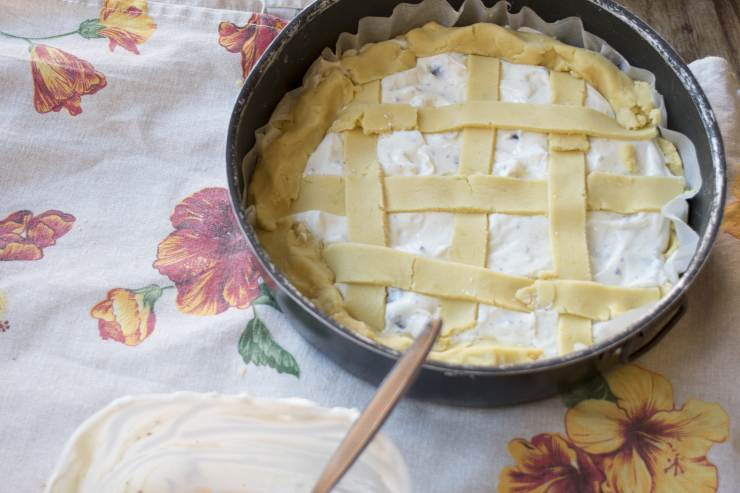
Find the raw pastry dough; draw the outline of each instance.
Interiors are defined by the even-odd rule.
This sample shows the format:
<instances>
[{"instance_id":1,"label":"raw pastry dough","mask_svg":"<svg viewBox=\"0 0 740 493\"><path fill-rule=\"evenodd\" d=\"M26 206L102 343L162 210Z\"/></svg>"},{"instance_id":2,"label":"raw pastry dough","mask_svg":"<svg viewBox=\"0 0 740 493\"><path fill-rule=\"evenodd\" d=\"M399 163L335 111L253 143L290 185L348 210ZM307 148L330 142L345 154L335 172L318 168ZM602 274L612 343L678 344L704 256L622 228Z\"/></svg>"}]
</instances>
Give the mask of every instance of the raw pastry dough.
<instances>
[{"instance_id":1,"label":"raw pastry dough","mask_svg":"<svg viewBox=\"0 0 740 493\"><path fill-rule=\"evenodd\" d=\"M389 286L406 290L410 290L437 297L493 304L514 310L527 311L527 307L516 295L517 291L532 284L532 280L526 277L512 276L496 272L480 267L453 262L426 258L390 248L350 243L335 243L324 248L324 257L327 263L336 276L336 282Z\"/></svg>"},{"instance_id":2,"label":"raw pastry dough","mask_svg":"<svg viewBox=\"0 0 740 493\"><path fill-rule=\"evenodd\" d=\"M661 288L628 288L606 285L588 281L564 280L537 280L530 286L520 289L516 294L516 298L531 308L552 308L562 314L570 314L595 320L608 320L631 309L637 308L648 303L658 301L661 296Z\"/></svg>"},{"instance_id":3,"label":"raw pastry dough","mask_svg":"<svg viewBox=\"0 0 740 493\"><path fill-rule=\"evenodd\" d=\"M588 139L583 135L560 136L550 135L550 153L548 191L550 223L550 235L553 258L554 276L567 279L591 280L588 249L586 237L586 216L587 212L585 176L586 172L586 159L583 147L588 147ZM576 345L589 346L593 341L590 320L563 312L558 319L558 354L566 354L576 349ZM551 72L552 103L582 106L586 97L586 86L584 81L567 74L559 72Z\"/></svg>"},{"instance_id":4,"label":"raw pastry dough","mask_svg":"<svg viewBox=\"0 0 740 493\"><path fill-rule=\"evenodd\" d=\"M682 177L668 176L647 176L619 175L600 172L589 173L587 181L589 207L593 210L605 210L623 213L633 213L641 211L658 211L668 202L685 191L685 182Z\"/></svg>"},{"instance_id":5,"label":"raw pastry dough","mask_svg":"<svg viewBox=\"0 0 740 493\"><path fill-rule=\"evenodd\" d=\"M423 27L410 31L406 36L410 49L418 57L427 56L439 53L451 52L498 57L512 63L544 66L553 71L568 72L585 80L605 97L617 114L617 121L626 128L640 128L646 125L658 123L659 114L654 107L648 83L633 81L610 62L598 53L565 44L542 34L513 31L491 23L479 23L464 27L444 27L431 21Z\"/></svg>"},{"instance_id":6,"label":"raw pastry dough","mask_svg":"<svg viewBox=\"0 0 740 493\"><path fill-rule=\"evenodd\" d=\"M452 242L448 257L450 261L485 267L487 256L488 230L488 214L456 214ZM460 175L471 175L475 174L488 175L492 167L496 133L494 129L464 128L463 133L462 149L459 169ZM495 101L499 100L500 62L497 58L470 55L467 60L469 73L467 91L467 100L484 100ZM440 315L444 321L443 336L449 336L460 331L473 327L477 323L478 304L448 299L441 302Z\"/></svg>"},{"instance_id":7,"label":"raw pastry dough","mask_svg":"<svg viewBox=\"0 0 740 493\"><path fill-rule=\"evenodd\" d=\"M479 174L467 177L463 176L398 176L386 177L385 182L388 212L394 212L427 210L436 211L476 212L481 213L491 212L533 214L541 214L547 211L546 192L546 182L539 180L528 180Z\"/></svg>"}]
</instances>

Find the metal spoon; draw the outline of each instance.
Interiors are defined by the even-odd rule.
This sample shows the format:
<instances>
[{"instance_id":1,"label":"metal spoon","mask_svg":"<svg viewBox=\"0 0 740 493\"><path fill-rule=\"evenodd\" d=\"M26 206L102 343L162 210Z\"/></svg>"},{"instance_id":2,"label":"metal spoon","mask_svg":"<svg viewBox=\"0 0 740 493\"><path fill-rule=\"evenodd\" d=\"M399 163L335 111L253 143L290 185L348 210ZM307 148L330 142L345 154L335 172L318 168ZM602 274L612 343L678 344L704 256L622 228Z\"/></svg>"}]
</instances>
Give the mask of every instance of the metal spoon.
<instances>
[{"instance_id":1,"label":"metal spoon","mask_svg":"<svg viewBox=\"0 0 740 493\"><path fill-rule=\"evenodd\" d=\"M329 493L364 450L388 417L397 403L413 382L439 334L441 327L441 319L435 318L428 324L382 382L378 390L363 412L354 423L341 443L328 462L311 493Z\"/></svg>"}]
</instances>

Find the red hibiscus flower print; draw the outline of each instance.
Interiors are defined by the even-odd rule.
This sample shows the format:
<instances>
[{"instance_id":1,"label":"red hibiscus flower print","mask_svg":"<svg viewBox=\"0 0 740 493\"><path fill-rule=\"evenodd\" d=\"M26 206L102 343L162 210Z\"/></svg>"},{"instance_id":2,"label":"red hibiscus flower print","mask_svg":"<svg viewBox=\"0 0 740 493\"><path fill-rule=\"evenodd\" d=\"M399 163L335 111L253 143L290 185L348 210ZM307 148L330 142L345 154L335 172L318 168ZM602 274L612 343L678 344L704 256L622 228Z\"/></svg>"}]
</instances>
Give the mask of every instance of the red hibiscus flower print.
<instances>
[{"instance_id":1,"label":"red hibiscus flower print","mask_svg":"<svg viewBox=\"0 0 740 493\"><path fill-rule=\"evenodd\" d=\"M260 293L259 283L261 274L258 264L239 228L230 205L227 191L222 188L207 188L188 197L177 205L170 219L175 230L159 244L156 259L153 266L175 283L177 290L177 307L181 312L199 315L211 315L220 313L231 307L246 308Z\"/></svg>"},{"instance_id":2,"label":"red hibiscus flower print","mask_svg":"<svg viewBox=\"0 0 740 493\"><path fill-rule=\"evenodd\" d=\"M37 44L31 50L31 65L34 88L34 106L37 112L42 113L53 111L58 112L64 107L72 117L78 115L82 112L81 103L81 96L94 94L107 85L105 75L96 71L90 63L62 50L42 44Z\"/></svg>"},{"instance_id":3,"label":"red hibiscus flower print","mask_svg":"<svg viewBox=\"0 0 740 493\"><path fill-rule=\"evenodd\" d=\"M503 493L599 493L603 475L596 466L589 455L580 450L559 434L542 433L533 437L531 442L523 439L512 440L508 446L509 452L516 461L516 465L505 468L500 475L499 491Z\"/></svg>"},{"instance_id":4,"label":"red hibiscus flower print","mask_svg":"<svg viewBox=\"0 0 740 493\"><path fill-rule=\"evenodd\" d=\"M54 210L49 210L35 217L28 209L12 213L0 222L0 261L21 260L37 260L43 257L43 249L55 244L58 239L70 231L76 219L73 215Z\"/></svg>"},{"instance_id":5,"label":"red hibiscus flower print","mask_svg":"<svg viewBox=\"0 0 740 493\"><path fill-rule=\"evenodd\" d=\"M137 345L150 336L155 327L156 317L153 310L155 302L162 296L163 288L156 285L152 285L135 290L116 288L109 291L105 300L101 301L91 309L90 315L98 320L98 329L102 339L111 339L129 346Z\"/></svg>"},{"instance_id":6,"label":"red hibiscus flower print","mask_svg":"<svg viewBox=\"0 0 740 493\"><path fill-rule=\"evenodd\" d=\"M253 14L244 26L240 27L230 22L220 22L219 27L219 44L232 53L241 53L242 77L245 79L258 59L270 43L285 26L286 22L277 17L266 14Z\"/></svg>"}]
</instances>

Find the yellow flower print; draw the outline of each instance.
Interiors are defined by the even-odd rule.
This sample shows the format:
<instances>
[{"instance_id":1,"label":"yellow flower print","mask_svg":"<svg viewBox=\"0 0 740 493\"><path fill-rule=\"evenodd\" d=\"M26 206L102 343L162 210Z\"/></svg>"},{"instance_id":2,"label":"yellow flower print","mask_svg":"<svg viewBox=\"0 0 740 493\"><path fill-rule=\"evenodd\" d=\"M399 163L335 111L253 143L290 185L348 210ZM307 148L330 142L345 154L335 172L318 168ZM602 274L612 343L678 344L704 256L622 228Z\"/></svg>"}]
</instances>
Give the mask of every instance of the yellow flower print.
<instances>
[{"instance_id":1,"label":"yellow flower print","mask_svg":"<svg viewBox=\"0 0 740 493\"><path fill-rule=\"evenodd\" d=\"M582 401L566 413L565 421L568 438L578 448L599 459L606 478L601 490L606 493L711 493L717 489L717 468L705 458L713 444L726 441L729 431L729 417L719 405L691 399L677 410L674 405L672 386L668 380L657 374L629 364L605 376L617 402L591 399Z\"/></svg>"},{"instance_id":2,"label":"yellow flower print","mask_svg":"<svg viewBox=\"0 0 740 493\"><path fill-rule=\"evenodd\" d=\"M31 68L34 86L34 107L38 113L58 112L63 108L67 110L70 115L75 116L82 112L81 103L81 96L94 94L107 85L106 77L99 72L88 62L62 50L42 44L37 44L30 50Z\"/></svg>"},{"instance_id":3,"label":"yellow flower print","mask_svg":"<svg viewBox=\"0 0 740 493\"><path fill-rule=\"evenodd\" d=\"M92 317L98 319L98 326L101 339L111 339L129 346L136 346L151 335L155 327L156 317L153 309L155 303L162 294L163 288L156 285L151 285L144 288L135 290L116 288L109 291L105 300L98 303L89 311Z\"/></svg>"},{"instance_id":4,"label":"yellow flower print","mask_svg":"<svg viewBox=\"0 0 740 493\"><path fill-rule=\"evenodd\" d=\"M0 333L6 332L10 328L10 324L8 320L6 320L6 304L4 292L0 291Z\"/></svg>"},{"instance_id":5,"label":"yellow flower print","mask_svg":"<svg viewBox=\"0 0 740 493\"><path fill-rule=\"evenodd\" d=\"M740 239L740 174L734 181L730 194L734 196L734 200L726 207L724 220L723 223L723 230L738 239Z\"/></svg>"},{"instance_id":6,"label":"yellow flower print","mask_svg":"<svg viewBox=\"0 0 740 493\"><path fill-rule=\"evenodd\" d=\"M34 86L34 107L38 113L58 112L64 107L72 117L82 113L81 96L95 93L106 86L107 82L103 74L95 70L92 64L60 49L44 44L36 44L40 40L48 40L77 35L87 39L108 38L110 52L118 45L135 54L139 54L137 46L147 41L157 27L156 23L147 13L148 9L147 0L104 0L99 17L85 20L80 24L76 30L47 36L24 36L0 31L0 37L21 41L28 43L31 61L31 69Z\"/></svg>"},{"instance_id":7,"label":"yellow flower print","mask_svg":"<svg viewBox=\"0 0 740 493\"><path fill-rule=\"evenodd\" d=\"M96 34L109 39L109 48L112 52L115 47L119 46L135 54L139 53L137 46L148 40L155 30L157 26L153 19L147 14L148 8L146 0L105 0L101 8L99 22L102 28L97 30Z\"/></svg>"}]
</instances>

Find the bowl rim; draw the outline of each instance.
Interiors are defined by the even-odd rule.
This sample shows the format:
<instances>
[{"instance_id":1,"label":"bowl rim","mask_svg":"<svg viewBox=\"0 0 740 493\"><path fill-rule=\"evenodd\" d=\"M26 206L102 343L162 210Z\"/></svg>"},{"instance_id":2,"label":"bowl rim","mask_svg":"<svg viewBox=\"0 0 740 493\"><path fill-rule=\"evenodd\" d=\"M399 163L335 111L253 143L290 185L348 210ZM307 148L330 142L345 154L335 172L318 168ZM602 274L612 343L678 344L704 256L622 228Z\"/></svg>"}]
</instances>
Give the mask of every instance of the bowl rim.
<instances>
[{"instance_id":1,"label":"bowl rim","mask_svg":"<svg viewBox=\"0 0 740 493\"><path fill-rule=\"evenodd\" d=\"M558 369L591 359L620 347L638 334L647 329L653 320L666 316L678 305L706 262L718 234L724 207L726 188L726 166L722 139L716 119L706 96L693 74L668 42L642 20L612 0L583 0L597 6L629 27L655 50L691 95L710 145L711 163L715 179L711 208L706 229L686 270L665 296L649 311L641 316L620 333L580 351L527 363L501 366L461 365L432 360L424 362L423 369L436 372L472 376L520 375ZM260 265L273 279L279 288L326 329L347 340L392 362L400 356L400 352L368 339L338 323L318 308L306 297L275 267L262 247L242 205L242 192L239 188L242 164L235 145L243 111L254 94L253 90L276 57L274 55L314 18L333 5L343 0L316 0L295 16L269 45L246 79L241 89L230 118L226 146L226 167L230 200L233 212Z\"/></svg>"}]
</instances>

